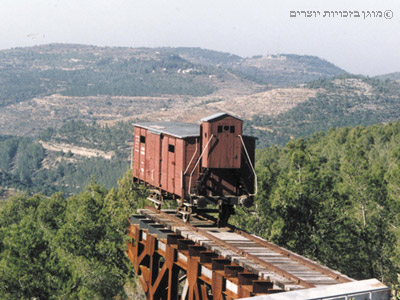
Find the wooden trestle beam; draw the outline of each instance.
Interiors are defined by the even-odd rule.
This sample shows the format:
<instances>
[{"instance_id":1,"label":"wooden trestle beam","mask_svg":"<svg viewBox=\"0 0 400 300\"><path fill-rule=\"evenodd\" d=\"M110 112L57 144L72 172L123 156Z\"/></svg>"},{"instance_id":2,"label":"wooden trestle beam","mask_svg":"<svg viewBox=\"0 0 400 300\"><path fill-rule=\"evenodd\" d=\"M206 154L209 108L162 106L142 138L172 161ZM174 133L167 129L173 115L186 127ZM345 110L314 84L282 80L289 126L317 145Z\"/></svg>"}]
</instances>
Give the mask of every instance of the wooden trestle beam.
<instances>
[{"instance_id":1,"label":"wooden trestle beam","mask_svg":"<svg viewBox=\"0 0 400 300\"><path fill-rule=\"evenodd\" d=\"M128 229L128 235L130 239L127 243L128 249L127 253L133 265L148 299L163 299L174 300L178 299L201 300L209 299L224 300L235 299L276 292L273 288L273 283L263 279L239 266L190 240L184 238L178 234L168 230L144 217L137 216L131 218L131 224Z\"/></svg>"}]
</instances>

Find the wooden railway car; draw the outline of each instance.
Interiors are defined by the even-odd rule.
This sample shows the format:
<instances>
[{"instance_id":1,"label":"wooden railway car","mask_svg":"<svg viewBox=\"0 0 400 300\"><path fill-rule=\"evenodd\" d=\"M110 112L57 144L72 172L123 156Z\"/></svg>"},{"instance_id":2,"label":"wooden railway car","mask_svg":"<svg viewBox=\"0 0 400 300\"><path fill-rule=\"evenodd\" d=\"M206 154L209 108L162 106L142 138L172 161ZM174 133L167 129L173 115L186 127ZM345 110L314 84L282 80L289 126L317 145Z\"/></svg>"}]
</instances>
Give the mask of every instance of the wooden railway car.
<instances>
[{"instance_id":1,"label":"wooden railway car","mask_svg":"<svg viewBox=\"0 0 400 300\"><path fill-rule=\"evenodd\" d=\"M200 125L175 122L146 122L134 124L134 140L132 166L134 181L148 185L152 193L149 198L159 209L164 200L175 199L178 203L183 217L186 221L192 212L201 213L210 212L210 209L205 209L208 203L218 205L219 219L220 224L224 224L234 211L233 206L239 204L249 207L253 204L256 176L254 168L255 137L242 136L243 124L242 120L225 113L219 113L202 119Z\"/></svg>"}]
</instances>

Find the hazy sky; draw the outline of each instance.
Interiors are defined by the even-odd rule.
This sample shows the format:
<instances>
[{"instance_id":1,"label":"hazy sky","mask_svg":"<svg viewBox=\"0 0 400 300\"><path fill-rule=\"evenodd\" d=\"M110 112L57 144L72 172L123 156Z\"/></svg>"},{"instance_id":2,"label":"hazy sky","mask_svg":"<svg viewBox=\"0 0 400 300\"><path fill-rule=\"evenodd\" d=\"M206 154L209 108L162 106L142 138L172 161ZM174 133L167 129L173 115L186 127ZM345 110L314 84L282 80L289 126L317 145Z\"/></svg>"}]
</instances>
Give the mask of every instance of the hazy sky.
<instances>
[{"instance_id":1,"label":"hazy sky","mask_svg":"<svg viewBox=\"0 0 400 300\"><path fill-rule=\"evenodd\" d=\"M393 72L400 72L400 0L346 0L312 0L308 1L280 0L111 0L0 0L0 49L54 43L75 43L105 46L122 46L139 47L178 46L197 47L228 52L243 56L264 55L278 53L307 54L321 57L352 73L368 75L374 75ZM339 13L332 17L323 17L324 11L359 11L360 18L340 17ZM290 11L316 11L310 19L302 16L290 17ZM387 11L384 17L364 17L362 11L366 12Z\"/></svg>"}]
</instances>

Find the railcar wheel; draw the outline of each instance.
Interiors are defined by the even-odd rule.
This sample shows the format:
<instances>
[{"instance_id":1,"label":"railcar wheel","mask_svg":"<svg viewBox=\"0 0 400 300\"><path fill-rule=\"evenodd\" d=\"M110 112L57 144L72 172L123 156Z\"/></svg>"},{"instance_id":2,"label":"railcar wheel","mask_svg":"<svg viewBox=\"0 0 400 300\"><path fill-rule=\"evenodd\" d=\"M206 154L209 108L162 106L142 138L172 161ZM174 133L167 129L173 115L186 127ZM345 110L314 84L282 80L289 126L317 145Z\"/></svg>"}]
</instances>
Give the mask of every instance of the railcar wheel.
<instances>
[{"instance_id":1,"label":"railcar wheel","mask_svg":"<svg viewBox=\"0 0 400 300\"><path fill-rule=\"evenodd\" d=\"M218 227L223 227L227 225L228 224L228 220L230 216L235 214L234 206L232 205L221 203L219 209L218 224Z\"/></svg>"},{"instance_id":2,"label":"railcar wheel","mask_svg":"<svg viewBox=\"0 0 400 300\"><path fill-rule=\"evenodd\" d=\"M182 219L185 223L188 222L189 222L191 213L192 213L192 208L187 206L186 205L183 209L183 211L181 211L182 215Z\"/></svg>"},{"instance_id":3,"label":"railcar wheel","mask_svg":"<svg viewBox=\"0 0 400 300\"><path fill-rule=\"evenodd\" d=\"M161 202L155 202L155 207L157 210L161 210L162 204Z\"/></svg>"}]
</instances>

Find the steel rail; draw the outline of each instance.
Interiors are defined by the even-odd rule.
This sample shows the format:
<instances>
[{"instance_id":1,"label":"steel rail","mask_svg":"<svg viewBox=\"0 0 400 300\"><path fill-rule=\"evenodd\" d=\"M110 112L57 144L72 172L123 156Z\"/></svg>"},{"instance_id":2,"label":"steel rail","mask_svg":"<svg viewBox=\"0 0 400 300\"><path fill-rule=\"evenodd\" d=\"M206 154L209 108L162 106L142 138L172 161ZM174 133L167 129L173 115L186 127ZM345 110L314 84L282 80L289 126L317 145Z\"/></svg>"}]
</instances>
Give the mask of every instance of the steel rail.
<instances>
[{"instance_id":1,"label":"steel rail","mask_svg":"<svg viewBox=\"0 0 400 300\"><path fill-rule=\"evenodd\" d=\"M260 238L238 228L233 225L227 224L226 227L238 234L255 242L262 246L269 248L273 251L281 254L288 258L312 269L336 280L342 283L350 282L354 281L352 279L339 273L339 274L328 268L320 265L299 255L285 249L275 244ZM216 220L213 216L209 215L205 215L207 218L216 222Z\"/></svg>"},{"instance_id":2,"label":"steel rail","mask_svg":"<svg viewBox=\"0 0 400 300\"><path fill-rule=\"evenodd\" d=\"M338 274L327 268L317 264L317 263L308 260L294 253L280 247L272 243L265 240L259 238L246 232L236 228L234 228L234 232L257 243L274 251L281 254L290 259L321 273L338 281L342 283L348 282L352 282L353 280L340 274Z\"/></svg>"},{"instance_id":3,"label":"steel rail","mask_svg":"<svg viewBox=\"0 0 400 300\"><path fill-rule=\"evenodd\" d=\"M268 262L263 260L258 257L247 252L237 247L232 245L221 239L220 239L204 230L200 229L182 221L178 218L164 212L160 211L153 207L145 207L148 209L162 216L183 227L185 227L192 231L197 233L223 247L226 248L243 257L245 257L255 262L261 266L266 268L287 279L293 282L306 288L312 288L316 286L286 271Z\"/></svg>"}]
</instances>

